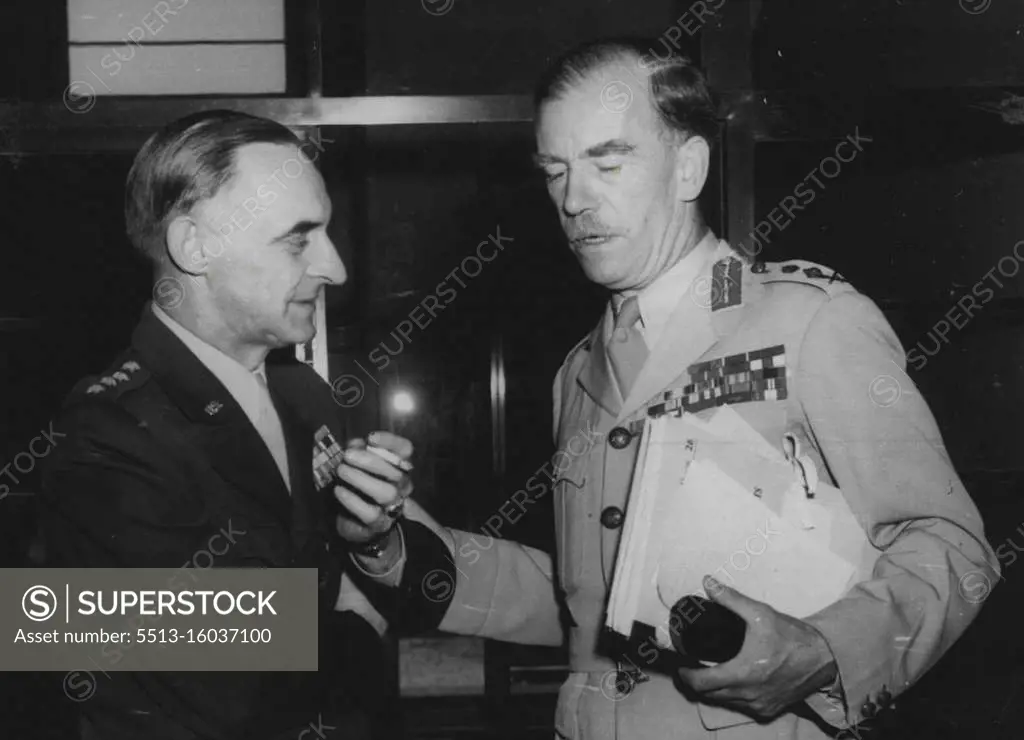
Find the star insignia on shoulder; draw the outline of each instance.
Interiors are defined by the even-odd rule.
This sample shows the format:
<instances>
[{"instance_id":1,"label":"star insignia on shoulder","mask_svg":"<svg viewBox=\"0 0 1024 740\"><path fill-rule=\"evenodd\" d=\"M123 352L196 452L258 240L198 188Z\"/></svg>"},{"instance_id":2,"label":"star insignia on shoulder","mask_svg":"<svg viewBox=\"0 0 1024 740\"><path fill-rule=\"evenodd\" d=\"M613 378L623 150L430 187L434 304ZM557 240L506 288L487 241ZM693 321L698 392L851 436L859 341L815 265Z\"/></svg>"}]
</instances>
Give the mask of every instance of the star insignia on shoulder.
<instances>
[{"instance_id":1,"label":"star insignia on shoulder","mask_svg":"<svg viewBox=\"0 0 1024 740\"><path fill-rule=\"evenodd\" d=\"M119 381L127 381L131 378L125 373L121 371L117 371L112 374L112 378Z\"/></svg>"},{"instance_id":2,"label":"star insignia on shoulder","mask_svg":"<svg viewBox=\"0 0 1024 740\"><path fill-rule=\"evenodd\" d=\"M829 283L838 282L849 282L834 270L831 275L827 275L820 267L811 267L804 269L804 272L808 277L816 279L827 279Z\"/></svg>"},{"instance_id":3,"label":"star insignia on shoulder","mask_svg":"<svg viewBox=\"0 0 1024 740\"><path fill-rule=\"evenodd\" d=\"M117 381L113 378L108 376L101 377L99 382L106 386L113 387L117 385Z\"/></svg>"},{"instance_id":4,"label":"star insignia on shoulder","mask_svg":"<svg viewBox=\"0 0 1024 740\"><path fill-rule=\"evenodd\" d=\"M106 388L102 385L98 384L93 384L86 389L86 394L95 394L103 392Z\"/></svg>"},{"instance_id":5,"label":"star insignia on shoulder","mask_svg":"<svg viewBox=\"0 0 1024 740\"><path fill-rule=\"evenodd\" d=\"M132 361L127 361L122 364L121 369L132 373L141 369L139 363Z\"/></svg>"},{"instance_id":6,"label":"star insignia on shoulder","mask_svg":"<svg viewBox=\"0 0 1024 740\"><path fill-rule=\"evenodd\" d=\"M213 416L217 414L223 407L223 403L215 400L207 404L204 410L209 416Z\"/></svg>"}]
</instances>

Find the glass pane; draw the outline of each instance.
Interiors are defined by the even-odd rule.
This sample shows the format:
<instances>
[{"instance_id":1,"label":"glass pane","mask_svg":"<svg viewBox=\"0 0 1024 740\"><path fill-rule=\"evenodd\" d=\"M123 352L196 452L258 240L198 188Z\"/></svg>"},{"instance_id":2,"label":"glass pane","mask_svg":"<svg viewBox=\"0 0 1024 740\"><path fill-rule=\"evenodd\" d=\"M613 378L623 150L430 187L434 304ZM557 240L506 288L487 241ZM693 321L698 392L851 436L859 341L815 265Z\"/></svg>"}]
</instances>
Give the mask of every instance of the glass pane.
<instances>
[{"instance_id":1,"label":"glass pane","mask_svg":"<svg viewBox=\"0 0 1024 740\"><path fill-rule=\"evenodd\" d=\"M103 46L73 46L69 48L71 91L75 96L88 98L95 95L238 94L283 93L286 88L285 44L281 43L264 44L218 44L154 45L138 47L130 44L116 49Z\"/></svg>"},{"instance_id":2,"label":"glass pane","mask_svg":"<svg viewBox=\"0 0 1024 740\"><path fill-rule=\"evenodd\" d=\"M163 43L177 41L284 40L284 0L171 0L155 3L151 0L68 0L68 40L72 43L107 43L112 42L145 44L156 41Z\"/></svg>"},{"instance_id":3,"label":"glass pane","mask_svg":"<svg viewBox=\"0 0 1024 740\"><path fill-rule=\"evenodd\" d=\"M680 13L672 0L648 0L642 3L567 3L562 0L539 0L525 4L499 0L375 0L366 4L366 61L368 94L380 95L421 94L480 94L521 93L530 91L552 55L586 40L612 35L639 35L656 37L666 32Z\"/></svg>"},{"instance_id":4,"label":"glass pane","mask_svg":"<svg viewBox=\"0 0 1024 740\"><path fill-rule=\"evenodd\" d=\"M70 0L68 4L69 73L71 95L89 100L96 95L223 94L285 93L286 87L284 0L262 0L240 3L229 0L152 2L148 0Z\"/></svg>"}]
</instances>

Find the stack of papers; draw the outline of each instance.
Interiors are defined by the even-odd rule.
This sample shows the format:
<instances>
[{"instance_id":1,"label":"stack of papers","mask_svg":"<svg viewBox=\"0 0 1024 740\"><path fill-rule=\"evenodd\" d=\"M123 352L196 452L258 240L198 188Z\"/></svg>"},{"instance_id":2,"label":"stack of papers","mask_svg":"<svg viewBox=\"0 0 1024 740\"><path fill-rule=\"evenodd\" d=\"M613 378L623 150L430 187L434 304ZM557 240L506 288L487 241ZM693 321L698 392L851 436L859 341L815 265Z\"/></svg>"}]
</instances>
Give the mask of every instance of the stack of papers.
<instances>
[{"instance_id":1,"label":"stack of papers","mask_svg":"<svg viewBox=\"0 0 1024 740\"><path fill-rule=\"evenodd\" d=\"M728 406L723 406L707 421L688 414L648 418L643 432L614 575L606 625L629 637L636 621L654 627L661 646L671 647L668 630L670 608L688 593L706 596L702 583L705 575L796 618L809 616L841 598L855 583L868 578L879 552L873 547L838 489L819 481L811 458L800 455L795 439L781 440L779 449L764 439Z\"/></svg>"}]
</instances>

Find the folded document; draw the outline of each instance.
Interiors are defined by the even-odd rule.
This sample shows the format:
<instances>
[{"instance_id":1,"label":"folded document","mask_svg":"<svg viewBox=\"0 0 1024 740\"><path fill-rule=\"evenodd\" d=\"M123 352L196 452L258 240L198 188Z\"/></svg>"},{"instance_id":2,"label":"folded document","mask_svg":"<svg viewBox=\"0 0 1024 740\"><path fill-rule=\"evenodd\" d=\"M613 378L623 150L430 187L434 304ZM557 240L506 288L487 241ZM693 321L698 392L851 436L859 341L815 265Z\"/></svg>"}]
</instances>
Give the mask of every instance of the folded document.
<instances>
[{"instance_id":1,"label":"folded document","mask_svg":"<svg viewBox=\"0 0 1024 740\"><path fill-rule=\"evenodd\" d=\"M856 583L869 577L877 554L838 489L819 481L810 458L800 456L794 439L790 449L780 451L753 430L726 405L705 422L690 414L649 417L643 431L614 575L606 625L624 635L630 635L636 621L655 628L659 643L669 648L669 609L688 593L706 596L701 582L706 575L796 618L807 617L841 598Z\"/></svg>"}]
</instances>

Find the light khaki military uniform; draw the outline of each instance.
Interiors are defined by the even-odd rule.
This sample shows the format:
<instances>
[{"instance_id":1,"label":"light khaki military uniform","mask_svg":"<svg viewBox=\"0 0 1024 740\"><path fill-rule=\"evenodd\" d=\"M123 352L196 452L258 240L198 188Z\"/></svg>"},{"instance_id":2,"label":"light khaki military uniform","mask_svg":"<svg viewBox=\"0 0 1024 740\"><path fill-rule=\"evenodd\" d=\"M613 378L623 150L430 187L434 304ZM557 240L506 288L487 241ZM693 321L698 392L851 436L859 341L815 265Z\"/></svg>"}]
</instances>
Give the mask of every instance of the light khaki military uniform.
<instances>
[{"instance_id":1,"label":"light khaki military uniform","mask_svg":"<svg viewBox=\"0 0 1024 740\"><path fill-rule=\"evenodd\" d=\"M998 574L996 558L986 542L979 513L954 471L931 412L904 370L906 358L897 337L876 306L829 269L803 262L748 264L723 241L710 245L710 257L677 308L626 400L619 397L602 346L613 324L610 307L595 330L568 355L554 382L557 481L555 487L557 558L510 542L454 531L458 577L454 599L441 630L530 644L558 645L564 640L558 596L568 608L571 675L559 694L556 733L572 740L650 740L668 738L826 738L812 716L841 728L873 716L921 676L966 629ZM618 663L598 646L638 441L625 431L668 391L686 388L701 393L708 369L729 356L731 368L753 353L783 347L785 371L771 382L760 373L721 378L734 409L770 443L780 447L784 433L794 433L825 479L840 487L874 545L883 551L871 580L859 584L846 597L806 620L824 635L837 660L842 686L839 700L813 694L798 714L790 712L767 724L686 698L673 683L673 675L640 665L649 680L623 682ZM686 406L701 417L713 413L716 401Z\"/></svg>"}]
</instances>

